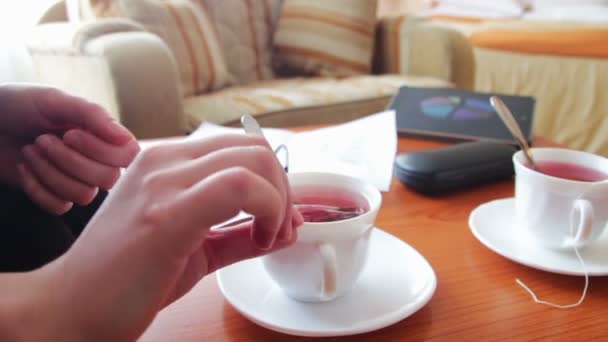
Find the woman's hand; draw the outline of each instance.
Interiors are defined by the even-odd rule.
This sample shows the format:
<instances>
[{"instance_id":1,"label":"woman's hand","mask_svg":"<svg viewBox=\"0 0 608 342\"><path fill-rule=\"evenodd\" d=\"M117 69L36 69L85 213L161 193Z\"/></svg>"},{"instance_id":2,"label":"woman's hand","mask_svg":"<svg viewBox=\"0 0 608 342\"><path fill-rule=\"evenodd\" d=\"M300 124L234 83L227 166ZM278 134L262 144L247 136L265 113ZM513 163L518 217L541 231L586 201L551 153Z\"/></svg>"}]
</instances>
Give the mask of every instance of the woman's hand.
<instances>
[{"instance_id":1,"label":"woman's hand","mask_svg":"<svg viewBox=\"0 0 608 342\"><path fill-rule=\"evenodd\" d=\"M302 218L292 206L290 190L286 175L264 138L246 135L223 135L201 140L193 140L152 147L140 153L70 250L60 258L43 269L51 278L48 306L58 311L52 315L64 323L53 322L59 340L131 340L137 338L150 323L158 311L187 292L204 276L220 268L241 260L265 254L293 243L297 234L295 228L302 223ZM214 231L209 229L241 212L249 212L255 219L235 226Z\"/></svg>"},{"instance_id":2,"label":"woman's hand","mask_svg":"<svg viewBox=\"0 0 608 342\"><path fill-rule=\"evenodd\" d=\"M11 186L20 188L38 205L55 214L62 214L69 210L74 203L85 205L91 202L99 189L110 189L120 176L120 168L128 166L139 150L139 146L130 132L116 122L99 106L53 88L29 85L2 85L0 89L0 161L3 165L0 174L0 182Z\"/></svg>"}]
</instances>

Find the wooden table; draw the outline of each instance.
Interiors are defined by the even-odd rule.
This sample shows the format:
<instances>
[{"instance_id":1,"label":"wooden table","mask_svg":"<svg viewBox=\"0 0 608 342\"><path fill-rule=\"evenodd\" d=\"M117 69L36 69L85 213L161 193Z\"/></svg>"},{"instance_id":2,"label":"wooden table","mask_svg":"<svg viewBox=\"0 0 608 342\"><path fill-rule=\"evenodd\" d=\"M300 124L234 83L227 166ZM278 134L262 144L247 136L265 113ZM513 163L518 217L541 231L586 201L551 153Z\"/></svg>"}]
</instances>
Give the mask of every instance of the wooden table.
<instances>
[{"instance_id":1,"label":"wooden table","mask_svg":"<svg viewBox=\"0 0 608 342\"><path fill-rule=\"evenodd\" d=\"M559 303L577 302L584 283L584 278L551 274L522 266L495 254L474 238L467 224L469 214L476 206L492 199L513 196L513 181L509 180L442 197L428 197L412 192L394 178L391 190L383 195L383 203L376 224L416 248L431 264L438 277L437 290L429 303L415 314L398 323L380 330L356 336L336 338L331 340L387 341L422 340L458 341L515 340L608 340L608 277L591 277L588 295L582 305L574 309L560 310L537 304L513 281L516 277L521 279L543 299ZM211 275L201 281L190 293L161 312L145 334L142 340L165 341L301 341L309 339L280 334L258 326L243 317L224 300L216 282L215 275ZM400 138L399 152L418 150L441 145L437 142Z\"/></svg>"}]
</instances>

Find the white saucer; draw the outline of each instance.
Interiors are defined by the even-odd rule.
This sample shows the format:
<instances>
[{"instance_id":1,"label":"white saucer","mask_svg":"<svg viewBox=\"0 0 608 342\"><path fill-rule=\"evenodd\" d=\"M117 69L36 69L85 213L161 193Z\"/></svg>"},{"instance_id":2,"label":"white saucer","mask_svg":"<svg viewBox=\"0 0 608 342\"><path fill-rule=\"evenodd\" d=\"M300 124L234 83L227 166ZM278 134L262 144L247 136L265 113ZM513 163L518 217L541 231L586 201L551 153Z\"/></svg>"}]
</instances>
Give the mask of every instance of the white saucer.
<instances>
[{"instance_id":1,"label":"white saucer","mask_svg":"<svg viewBox=\"0 0 608 342\"><path fill-rule=\"evenodd\" d=\"M436 276L430 265L415 249L392 235L375 228L371 235L368 261L355 287L347 294L333 301L324 303L309 303L299 302L287 297L279 287L267 275L259 258L244 261L218 271L217 276L220 289L229 303L238 311L255 323L272 330L292 335L320 337L358 334L382 328L397 322L414 313L425 305L433 295L436 287Z\"/></svg>"},{"instance_id":2,"label":"white saucer","mask_svg":"<svg viewBox=\"0 0 608 342\"><path fill-rule=\"evenodd\" d=\"M469 218L469 226L475 237L489 249L513 261L530 267L554 273L569 275L584 275L581 265L573 250L558 251L545 248L533 242L523 230L519 230L514 223L515 216L514 197L491 201L481 205L472 211ZM582 256L589 275L602 276L608 275L608 239L605 234L596 241L580 252Z\"/></svg>"}]
</instances>

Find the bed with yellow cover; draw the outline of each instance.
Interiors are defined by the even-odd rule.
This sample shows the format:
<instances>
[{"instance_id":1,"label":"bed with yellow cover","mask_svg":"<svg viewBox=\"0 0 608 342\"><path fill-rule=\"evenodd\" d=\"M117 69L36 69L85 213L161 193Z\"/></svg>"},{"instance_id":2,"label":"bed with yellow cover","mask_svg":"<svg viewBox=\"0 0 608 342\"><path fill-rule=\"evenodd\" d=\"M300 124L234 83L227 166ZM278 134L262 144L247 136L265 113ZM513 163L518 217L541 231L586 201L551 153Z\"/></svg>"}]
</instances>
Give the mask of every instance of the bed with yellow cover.
<instances>
[{"instance_id":1,"label":"bed with yellow cover","mask_svg":"<svg viewBox=\"0 0 608 342\"><path fill-rule=\"evenodd\" d=\"M608 25L559 21L519 20L453 20L449 18L435 18L437 24L455 29L466 35L474 51L475 67L475 89L481 91L534 96L536 101L534 128L535 134L544 136L573 148L608 155Z\"/></svg>"}]
</instances>

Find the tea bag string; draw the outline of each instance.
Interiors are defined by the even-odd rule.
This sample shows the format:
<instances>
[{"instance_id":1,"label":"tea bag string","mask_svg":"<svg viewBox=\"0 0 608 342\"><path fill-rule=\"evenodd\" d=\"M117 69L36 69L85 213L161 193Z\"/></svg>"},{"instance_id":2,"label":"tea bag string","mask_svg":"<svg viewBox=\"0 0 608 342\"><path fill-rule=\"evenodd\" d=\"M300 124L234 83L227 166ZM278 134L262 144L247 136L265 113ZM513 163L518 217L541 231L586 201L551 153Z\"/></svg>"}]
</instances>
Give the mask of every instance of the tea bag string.
<instances>
[{"instance_id":1,"label":"tea bag string","mask_svg":"<svg viewBox=\"0 0 608 342\"><path fill-rule=\"evenodd\" d=\"M588 288L589 282L589 275L584 261L580 253L578 246L573 242L573 248L579 262L585 278L585 284L581 296L577 302L575 303L565 305L561 305L550 302L549 301L539 300L535 293L519 279L516 277L516 283L526 290L531 296L535 303L542 304L561 309L566 309L578 306L582 303L586 296ZM584 193L578 196L577 200L584 197ZM597 185L593 185L590 190L592 190ZM570 224L572 225L572 221Z\"/></svg>"},{"instance_id":2,"label":"tea bag string","mask_svg":"<svg viewBox=\"0 0 608 342\"><path fill-rule=\"evenodd\" d=\"M584 300L586 296L588 288L589 280L589 275L586 266L582 257L576 245L574 245L573 248L576 255L584 273L585 279L585 284L580 299L575 303L563 305L553 303L549 301L539 300L535 293L526 285L518 278L515 279L516 283L519 285L530 294L535 303L547 305L555 308L564 309L572 308L580 305Z\"/></svg>"}]
</instances>

